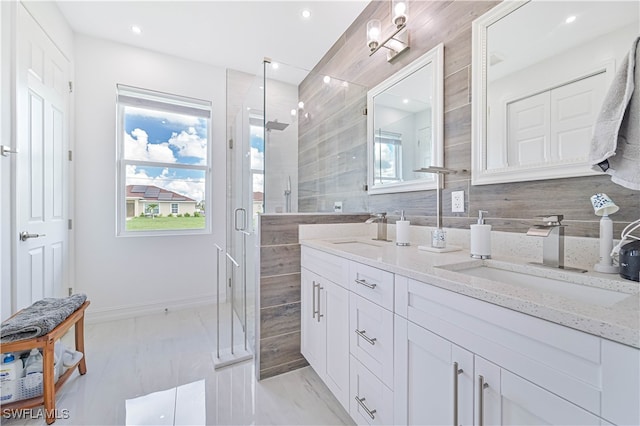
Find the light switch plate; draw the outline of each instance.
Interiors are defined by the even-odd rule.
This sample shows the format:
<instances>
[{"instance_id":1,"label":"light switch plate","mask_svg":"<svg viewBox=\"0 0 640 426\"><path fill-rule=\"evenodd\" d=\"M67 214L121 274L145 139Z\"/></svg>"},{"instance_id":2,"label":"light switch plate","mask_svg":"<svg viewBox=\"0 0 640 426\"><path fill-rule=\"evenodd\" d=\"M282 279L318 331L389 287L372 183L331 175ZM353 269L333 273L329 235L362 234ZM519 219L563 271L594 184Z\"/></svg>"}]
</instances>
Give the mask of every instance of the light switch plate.
<instances>
[{"instance_id":1,"label":"light switch plate","mask_svg":"<svg viewBox=\"0 0 640 426\"><path fill-rule=\"evenodd\" d=\"M342 201L335 201L334 204L334 212L341 213L342 211Z\"/></svg>"},{"instance_id":2,"label":"light switch plate","mask_svg":"<svg viewBox=\"0 0 640 426\"><path fill-rule=\"evenodd\" d=\"M452 199L452 212L463 212L465 211L464 206L464 191L454 191L451 193Z\"/></svg>"}]
</instances>

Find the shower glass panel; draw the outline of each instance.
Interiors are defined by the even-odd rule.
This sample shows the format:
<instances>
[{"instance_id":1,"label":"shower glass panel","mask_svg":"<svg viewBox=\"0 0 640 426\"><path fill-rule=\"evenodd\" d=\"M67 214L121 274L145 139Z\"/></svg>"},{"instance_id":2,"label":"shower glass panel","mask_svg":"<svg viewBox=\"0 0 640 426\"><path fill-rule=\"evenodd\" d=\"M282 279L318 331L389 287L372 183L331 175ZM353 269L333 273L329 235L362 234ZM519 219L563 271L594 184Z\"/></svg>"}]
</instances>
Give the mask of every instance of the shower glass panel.
<instances>
[{"instance_id":1,"label":"shower glass panel","mask_svg":"<svg viewBox=\"0 0 640 426\"><path fill-rule=\"evenodd\" d=\"M308 75L309 71L274 61L264 61L265 112L265 160L266 170L264 182L264 207L266 213L285 213L298 211L298 115L300 110L298 95L298 84Z\"/></svg>"},{"instance_id":2,"label":"shower glass panel","mask_svg":"<svg viewBox=\"0 0 640 426\"><path fill-rule=\"evenodd\" d=\"M232 301L232 308L245 334L248 350L255 353L255 330L256 250L257 215L263 211L264 175L263 80L262 74L254 75L228 69L227 74L227 199L227 253L236 261L227 260L226 269L227 299Z\"/></svg>"}]
</instances>

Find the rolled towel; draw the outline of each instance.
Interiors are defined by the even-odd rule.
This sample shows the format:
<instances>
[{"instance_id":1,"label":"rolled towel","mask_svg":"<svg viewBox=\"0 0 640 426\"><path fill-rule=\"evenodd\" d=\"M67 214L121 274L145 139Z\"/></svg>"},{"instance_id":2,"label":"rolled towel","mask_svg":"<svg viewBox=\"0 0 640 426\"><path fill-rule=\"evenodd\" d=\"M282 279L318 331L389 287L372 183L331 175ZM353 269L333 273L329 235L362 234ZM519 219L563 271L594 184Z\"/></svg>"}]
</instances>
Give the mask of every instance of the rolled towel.
<instances>
[{"instance_id":1,"label":"rolled towel","mask_svg":"<svg viewBox=\"0 0 640 426\"><path fill-rule=\"evenodd\" d=\"M87 298L85 294L77 294L64 298L45 298L20 311L12 317L4 321L1 326L0 337L0 343L6 343L38 337L48 333L61 323L81 306L85 302Z\"/></svg>"}]
</instances>

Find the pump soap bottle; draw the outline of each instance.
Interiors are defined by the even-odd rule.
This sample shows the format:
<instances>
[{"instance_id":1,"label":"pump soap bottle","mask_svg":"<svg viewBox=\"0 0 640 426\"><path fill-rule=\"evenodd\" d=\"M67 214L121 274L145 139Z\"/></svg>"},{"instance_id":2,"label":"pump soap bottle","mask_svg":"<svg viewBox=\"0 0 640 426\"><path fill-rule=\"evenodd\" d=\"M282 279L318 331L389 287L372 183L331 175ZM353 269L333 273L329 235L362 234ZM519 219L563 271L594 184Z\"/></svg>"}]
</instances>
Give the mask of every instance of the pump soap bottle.
<instances>
[{"instance_id":1,"label":"pump soap bottle","mask_svg":"<svg viewBox=\"0 0 640 426\"><path fill-rule=\"evenodd\" d=\"M402 210L400 219L396 223L396 246L410 246L410 233L409 229L410 221L405 218L404 210Z\"/></svg>"},{"instance_id":2,"label":"pump soap bottle","mask_svg":"<svg viewBox=\"0 0 640 426\"><path fill-rule=\"evenodd\" d=\"M471 232L470 233L470 254L472 258L481 259L491 259L491 225L485 224L484 215L489 212L480 210L477 224L470 225Z\"/></svg>"}]
</instances>

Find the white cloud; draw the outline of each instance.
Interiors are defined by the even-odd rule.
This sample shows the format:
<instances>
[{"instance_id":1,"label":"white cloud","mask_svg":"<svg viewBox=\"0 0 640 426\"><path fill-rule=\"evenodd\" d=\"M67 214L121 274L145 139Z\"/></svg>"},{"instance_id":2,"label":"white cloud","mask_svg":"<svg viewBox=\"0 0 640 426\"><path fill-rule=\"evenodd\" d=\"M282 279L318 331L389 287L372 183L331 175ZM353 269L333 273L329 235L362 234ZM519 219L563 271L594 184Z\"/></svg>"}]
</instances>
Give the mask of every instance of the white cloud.
<instances>
[{"instance_id":1,"label":"white cloud","mask_svg":"<svg viewBox=\"0 0 640 426\"><path fill-rule=\"evenodd\" d=\"M251 147L251 168L254 169L263 170L264 166L264 152L260 152L257 148Z\"/></svg>"},{"instance_id":2,"label":"white cloud","mask_svg":"<svg viewBox=\"0 0 640 426\"><path fill-rule=\"evenodd\" d=\"M148 141L148 134L142 129L136 128L130 133L125 133L125 139L124 143L125 153L125 158L133 160L152 161L158 162L175 163L176 159L173 152L169 147L169 143L151 144Z\"/></svg>"},{"instance_id":3,"label":"white cloud","mask_svg":"<svg viewBox=\"0 0 640 426\"><path fill-rule=\"evenodd\" d=\"M193 157L201 159L200 164L206 164L207 150L207 140L200 137L197 133L195 127L189 127L188 131L182 130L179 134L174 131L168 143L178 149L178 155L182 157Z\"/></svg>"}]
</instances>

